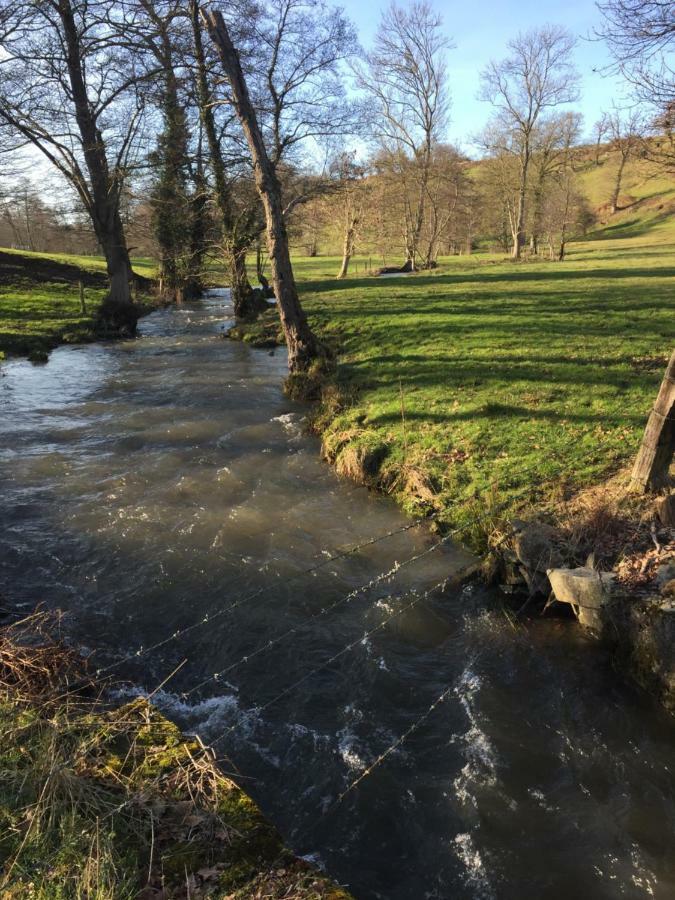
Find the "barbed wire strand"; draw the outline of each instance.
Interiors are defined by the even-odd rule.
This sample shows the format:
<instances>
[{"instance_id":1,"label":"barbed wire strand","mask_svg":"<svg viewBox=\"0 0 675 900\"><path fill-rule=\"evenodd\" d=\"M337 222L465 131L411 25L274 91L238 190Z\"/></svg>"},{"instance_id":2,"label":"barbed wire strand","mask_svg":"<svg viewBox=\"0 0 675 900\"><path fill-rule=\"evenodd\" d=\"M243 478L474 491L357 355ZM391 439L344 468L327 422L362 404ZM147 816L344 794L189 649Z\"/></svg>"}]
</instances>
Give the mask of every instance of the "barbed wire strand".
<instances>
[{"instance_id":1,"label":"barbed wire strand","mask_svg":"<svg viewBox=\"0 0 675 900\"><path fill-rule=\"evenodd\" d=\"M245 595L229 605L213 613L207 613L194 623L178 629L156 642L146 647L141 647L103 667L97 667L94 672L96 678L107 674L125 663L144 657L176 640L256 599L266 593L268 586L262 586L252 592ZM423 519L418 519L331 555L308 568L292 575L285 582L286 586L310 575L332 562L345 558L365 548L435 520L444 513L447 508L457 506L462 501L458 500ZM379 581L372 579L338 602L344 602L391 576L392 572L388 572ZM267 560L258 568L260 572L278 560L272 558ZM443 544L457 532L456 528L447 534L436 546ZM490 490L500 484L500 479L495 479L485 490ZM416 557L398 564L400 568L422 557ZM518 471L518 476L532 471L533 467L527 467ZM529 489L515 495L516 498L527 493ZM201 684L190 690L190 695L194 692Z\"/></svg>"}]
</instances>

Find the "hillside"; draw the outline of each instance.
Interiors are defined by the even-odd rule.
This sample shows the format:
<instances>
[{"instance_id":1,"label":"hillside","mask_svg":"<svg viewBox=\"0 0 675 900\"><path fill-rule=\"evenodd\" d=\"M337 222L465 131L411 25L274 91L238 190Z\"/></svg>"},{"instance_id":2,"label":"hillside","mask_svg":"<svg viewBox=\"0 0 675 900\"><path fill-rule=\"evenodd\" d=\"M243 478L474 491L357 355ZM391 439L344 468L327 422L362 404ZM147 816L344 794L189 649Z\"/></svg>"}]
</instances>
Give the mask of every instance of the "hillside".
<instances>
[{"instance_id":1,"label":"hillside","mask_svg":"<svg viewBox=\"0 0 675 900\"><path fill-rule=\"evenodd\" d=\"M624 170L619 201L619 211L611 216L607 206L617 172L619 161L617 152L605 149L601 154L599 167L591 159L579 174L580 187L597 219L597 224L590 236L595 239L647 238L650 243L657 244L669 243L672 239L675 215L675 174L666 174L644 158L629 159Z\"/></svg>"}]
</instances>

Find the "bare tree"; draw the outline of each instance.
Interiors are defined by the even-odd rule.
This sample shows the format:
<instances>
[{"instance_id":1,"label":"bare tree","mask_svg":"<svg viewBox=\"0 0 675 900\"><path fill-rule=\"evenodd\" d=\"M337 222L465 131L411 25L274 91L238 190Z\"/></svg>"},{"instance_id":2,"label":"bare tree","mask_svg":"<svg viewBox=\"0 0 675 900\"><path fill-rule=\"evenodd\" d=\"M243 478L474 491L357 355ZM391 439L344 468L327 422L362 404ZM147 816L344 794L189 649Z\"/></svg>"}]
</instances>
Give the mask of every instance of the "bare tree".
<instances>
[{"instance_id":1,"label":"bare tree","mask_svg":"<svg viewBox=\"0 0 675 900\"><path fill-rule=\"evenodd\" d=\"M576 41L569 32L557 26L546 26L520 35L508 43L510 55L499 62L491 61L481 75L481 98L491 103L496 109L494 133L500 142L493 149L517 156L519 170L518 186L511 219L513 258L519 259L525 240L526 205L528 176L533 150L533 138L537 124L546 111L577 99L578 76L571 62L571 54Z\"/></svg>"},{"instance_id":2,"label":"bare tree","mask_svg":"<svg viewBox=\"0 0 675 900\"><path fill-rule=\"evenodd\" d=\"M594 159L596 167L600 165L600 153L603 140L608 134L610 129L609 124L609 118L608 114L603 112L599 119L595 122L593 130L595 137L595 155Z\"/></svg>"},{"instance_id":3,"label":"bare tree","mask_svg":"<svg viewBox=\"0 0 675 900\"><path fill-rule=\"evenodd\" d=\"M621 72L634 87L638 98L664 110L675 101L675 69L673 65L672 49L675 44L675 8L670 0L600 0L597 5L604 18L604 26L596 33L606 41L615 61L615 68Z\"/></svg>"},{"instance_id":4,"label":"bare tree","mask_svg":"<svg viewBox=\"0 0 675 900\"><path fill-rule=\"evenodd\" d=\"M342 279L347 277L351 259L355 252L358 230L361 223L366 195L365 172L364 167L355 162L353 154L342 154L334 162L332 168L339 182L339 188L337 193L342 209L342 259L337 278Z\"/></svg>"},{"instance_id":5,"label":"bare tree","mask_svg":"<svg viewBox=\"0 0 675 900\"><path fill-rule=\"evenodd\" d=\"M426 0L415 0L406 8L393 4L382 15L372 52L366 56L366 66L356 66L358 82L375 100L377 117L374 124L381 141L393 159L407 157L412 161L416 190L415 199L407 203L405 220L406 268L415 270L424 218L433 146L441 139L447 123L449 106L445 54L452 44L442 32L442 20ZM405 164L400 167L402 176L410 172L411 167Z\"/></svg>"},{"instance_id":6,"label":"bare tree","mask_svg":"<svg viewBox=\"0 0 675 900\"><path fill-rule=\"evenodd\" d=\"M229 83L234 107L251 153L256 186L264 207L267 226L267 239L273 284L288 349L289 370L293 374L307 371L314 361L322 355L320 346L309 325L299 300L291 263L283 207L281 187L274 162L279 159L280 146L274 141L273 156L269 155L255 109L252 102L237 51L233 44L222 14L218 10L202 13L211 37L218 51L222 66Z\"/></svg>"},{"instance_id":7,"label":"bare tree","mask_svg":"<svg viewBox=\"0 0 675 900\"><path fill-rule=\"evenodd\" d=\"M538 241L541 230L541 213L547 187L553 177L569 165L570 149L577 140L581 129L581 116L576 113L567 112L550 116L539 124L534 134L533 141L531 200L532 219L530 248L535 255L538 251Z\"/></svg>"},{"instance_id":8,"label":"bare tree","mask_svg":"<svg viewBox=\"0 0 675 900\"><path fill-rule=\"evenodd\" d=\"M134 331L138 314L130 296L130 282L133 277L120 210L123 187L138 136L143 112L136 90L141 76L132 57L117 46L116 29L111 23L109 6L95 0L85 4L74 4L69 0L48 0L28 6L3 0L5 18L14 24L4 42L0 70L4 79L0 102L0 119L43 155L74 188L87 211L106 260L110 286L109 300L102 308L107 326Z\"/></svg>"},{"instance_id":9,"label":"bare tree","mask_svg":"<svg viewBox=\"0 0 675 900\"><path fill-rule=\"evenodd\" d=\"M615 214L619 209L618 205L625 166L630 157L634 155L642 144L642 125L640 113L635 109L624 112L615 108L608 117L609 129L611 137L611 148L618 154L618 165L609 202L610 213Z\"/></svg>"}]
</instances>

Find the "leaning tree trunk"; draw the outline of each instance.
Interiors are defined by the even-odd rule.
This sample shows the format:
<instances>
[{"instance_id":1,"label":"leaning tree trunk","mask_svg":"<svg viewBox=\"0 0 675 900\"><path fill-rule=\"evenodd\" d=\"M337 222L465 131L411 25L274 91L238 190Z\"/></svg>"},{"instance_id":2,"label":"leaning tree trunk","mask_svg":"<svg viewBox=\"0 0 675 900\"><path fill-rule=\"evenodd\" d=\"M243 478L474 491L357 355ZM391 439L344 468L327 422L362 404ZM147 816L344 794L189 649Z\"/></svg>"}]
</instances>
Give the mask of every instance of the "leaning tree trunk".
<instances>
[{"instance_id":1,"label":"leaning tree trunk","mask_svg":"<svg viewBox=\"0 0 675 900\"><path fill-rule=\"evenodd\" d=\"M662 382L656 401L646 426L641 447L634 465L631 480L633 487L642 492L655 491L670 485L669 472L675 450L675 351L673 351Z\"/></svg>"},{"instance_id":2,"label":"leaning tree trunk","mask_svg":"<svg viewBox=\"0 0 675 900\"><path fill-rule=\"evenodd\" d=\"M131 299L130 284L133 277L120 214L120 185L117 178L110 174L103 137L88 98L83 68L80 40L70 0L58 0L58 13L63 26L68 76L71 88L76 120L82 143L85 164L90 177L91 194L88 205L96 236L104 252L110 284L109 296L100 309L108 327L134 332L139 314Z\"/></svg>"},{"instance_id":3,"label":"leaning tree trunk","mask_svg":"<svg viewBox=\"0 0 675 900\"><path fill-rule=\"evenodd\" d=\"M288 349L288 362L291 373L305 372L321 354L320 346L309 325L299 300L294 279L282 206L281 187L274 167L267 153L254 109L251 102L239 59L220 11L212 10L202 14L218 53L231 87L233 104L249 147L253 163L255 181L265 212L268 249L271 265L273 285Z\"/></svg>"}]
</instances>

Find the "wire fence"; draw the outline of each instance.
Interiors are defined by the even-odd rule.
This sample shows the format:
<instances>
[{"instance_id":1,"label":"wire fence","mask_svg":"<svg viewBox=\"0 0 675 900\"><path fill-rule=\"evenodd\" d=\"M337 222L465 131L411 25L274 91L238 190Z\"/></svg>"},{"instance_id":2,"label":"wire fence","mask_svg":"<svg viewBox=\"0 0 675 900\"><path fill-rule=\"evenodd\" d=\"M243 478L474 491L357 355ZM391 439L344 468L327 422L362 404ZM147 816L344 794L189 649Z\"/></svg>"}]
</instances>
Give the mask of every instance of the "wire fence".
<instances>
[{"instance_id":1,"label":"wire fence","mask_svg":"<svg viewBox=\"0 0 675 900\"><path fill-rule=\"evenodd\" d=\"M506 501L494 506L485 503L483 510L449 531L426 547L389 567L329 604L324 604L301 623L269 636L254 649L193 685L180 696L185 699L192 697L210 684L218 683L229 674L291 639L312 622L327 616L335 610L393 580L400 571L430 556L463 533L477 527L484 521L495 518L509 506L536 492L537 486L528 485L525 489L511 493ZM445 591L450 583L463 577L464 572L460 571L443 578L421 592L414 588L385 596L386 608L391 604L401 604L391 609L375 624L364 630L267 700L252 707L259 717L289 696L398 619L432 597ZM215 621L257 598L265 596L269 588L263 585L213 613L207 613L185 627L176 629L151 645L139 647L134 651L95 671L95 677L99 679L127 662L144 657L184 638L195 630ZM318 821L339 807L343 800L386 762L402 745L418 732L433 714L452 694L454 686L449 683L424 711L344 788L323 812ZM292 584L312 575L330 564L438 519L447 510L441 510L424 519L416 520L346 548L338 548L331 552L323 551L323 558L286 579L285 584ZM222 747L229 735L241 728L241 721L236 721L208 741L214 756L223 761ZM514 477L533 471L533 467L525 467L514 473ZM275 563L273 557L260 566L260 572ZM173 671L165 683L187 662L187 657ZM497 487L502 479L495 479L487 489ZM508 539L513 532L502 534L500 543Z\"/></svg>"},{"instance_id":2,"label":"wire fence","mask_svg":"<svg viewBox=\"0 0 675 900\"><path fill-rule=\"evenodd\" d=\"M270 588L264 585L244 595L228 605L212 613L207 613L191 624L178 628L150 645L142 646L104 666L98 667L94 670L95 677L100 678L128 663L147 656L207 625L266 595ZM454 507L463 501L457 500L440 510L433 512L424 518L415 520L344 549L338 548L332 551L323 551L324 557L310 566L288 577L284 582L288 586L314 574L332 563L353 556L361 551L416 528L432 524ZM486 517L479 517L451 531L430 547L396 565L386 572L374 577L328 607L309 618L317 618L391 578L401 569L425 557L460 533L466 531L494 513L492 510ZM196 685L188 692L190 696L210 681L216 681L247 660L241 659ZM533 492L530 487L512 496L502 509L515 500ZM264 571L279 560L271 556L259 566L259 571ZM486 494L503 483L503 478L496 478L486 486ZM522 468L510 474L517 476L531 473L537 468L531 466ZM285 637L296 633L297 629L293 628L273 642L272 647ZM247 656L251 659L263 652L268 643Z\"/></svg>"}]
</instances>

